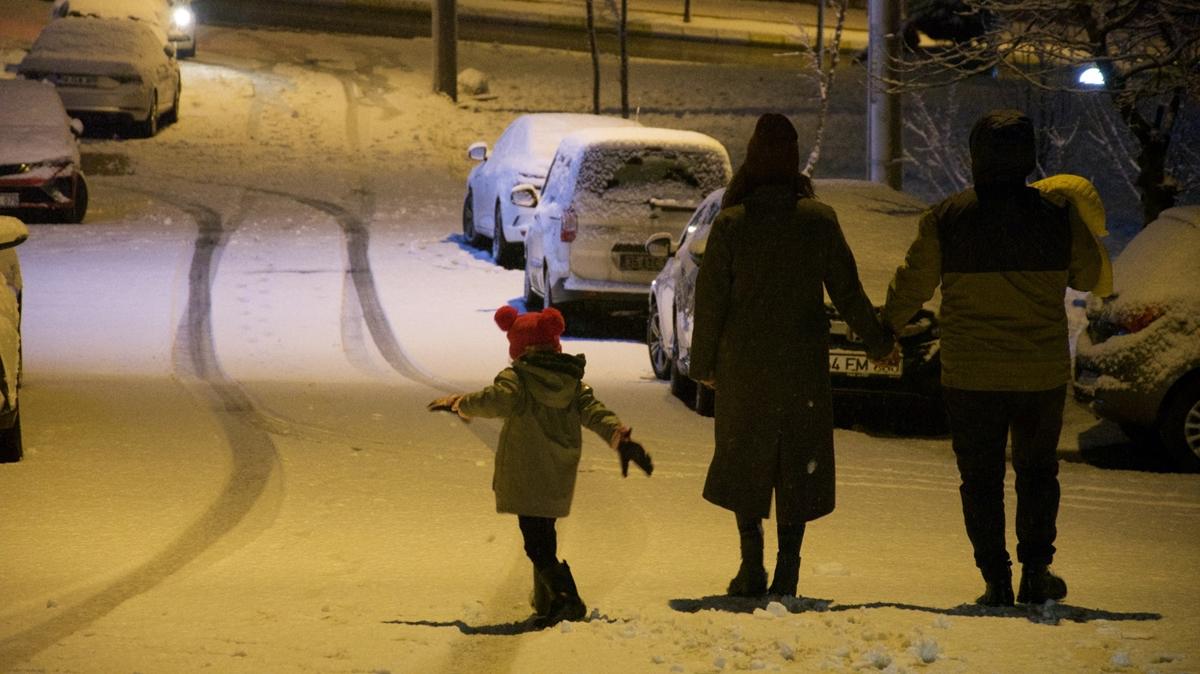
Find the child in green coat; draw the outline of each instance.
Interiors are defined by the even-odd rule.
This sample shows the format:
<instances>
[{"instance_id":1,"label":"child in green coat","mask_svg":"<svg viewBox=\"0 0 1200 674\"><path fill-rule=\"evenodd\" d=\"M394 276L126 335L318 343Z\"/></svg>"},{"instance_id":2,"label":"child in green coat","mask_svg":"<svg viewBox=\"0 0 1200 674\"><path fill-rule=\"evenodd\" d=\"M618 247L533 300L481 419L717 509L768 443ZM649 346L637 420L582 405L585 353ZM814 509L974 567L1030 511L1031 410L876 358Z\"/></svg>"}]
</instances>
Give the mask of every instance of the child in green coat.
<instances>
[{"instance_id":1,"label":"child in green coat","mask_svg":"<svg viewBox=\"0 0 1200 674\"><path fill-rule=\"evenodd\" d=\"M430 411L450 410L462 417L504 418L496 453L493 484L498 512L517 514L526 553L534 566L534 588L532 602L539 628L585 617L586 611L566 561L558 561L555 519L569 515L583 440L580 427L587 426L619 452L623 477L627 475L630 460L650 476L654 464L642 446L630 438L631 430L595 397L592 388L583 382L585 356L562 354L559 338L566 328L562 314L553 308L519 315L516 309L506 304L497 311L493 319L508 335L512 365L499 373L490 386L476 392L440 398L428 404Z\"/></svg>"}]
</instances>

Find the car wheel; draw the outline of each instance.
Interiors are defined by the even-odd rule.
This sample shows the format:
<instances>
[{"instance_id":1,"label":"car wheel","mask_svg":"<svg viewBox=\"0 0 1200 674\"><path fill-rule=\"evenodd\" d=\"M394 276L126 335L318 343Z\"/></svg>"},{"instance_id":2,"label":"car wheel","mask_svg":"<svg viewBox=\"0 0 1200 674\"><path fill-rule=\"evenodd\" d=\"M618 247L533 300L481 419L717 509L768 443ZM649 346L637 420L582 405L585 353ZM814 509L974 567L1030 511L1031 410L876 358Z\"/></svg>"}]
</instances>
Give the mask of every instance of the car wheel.
<instances>
[{"instance_id":1,"label":"car wheel","mask_svg":"<svg viewBox=\"0 0 1200 674\"><path fill-rule=\"evenodd\" d=\"M175 125L179 120L179 112L181 97L181 83L177 83L173 105L170 111L165 116L165 121L170 124Z\"/></svg>"},{"instance_id":2,"label":"car wheel","mask_svg":"<svg viewBox=\"0 0 1200 674\"><path fill-rule=\"evenodd\" d=\"M67 214L66 221L72 224L77 224L82 223L87 211L89 196L88 185L84 175L80 173L77 180L75 196L73 207Z\"/></svg>"},{"instance_id":3,"label":"car wheel","mask_svg":"<svg viewBox=\"0 0 1200 674\"><path fill-rule=\"evenodd\" d=\"M478 234L475 225L475 218L473 204L473 192L469 188L464 201L463 210L463 216L462 229L464 241L469 245L476 248L481 248L484 238Z\"/></svg>"},{"instance_id":4,"label":"car wheel","mask_svg":"<svg viewBox=\"0 0 1200 674\"><path fill-rule=\"evenodd\" d=\"M530 272L526 266L523 276L523 295L527 311L541 310L543 304L543 300L541 296L537 294L533 291Z\"/></svg>"},{"instance_id":5,"label":"car wheel","mask_svg":"<svg viewBox=\"0 0 1200 674\"><path fill-rule=\"evenodd\" d=\"M15 417L13 425L6 429L0 430L0 463L14 463L20 461L23 455L21 430L20 419L20 413L18 409Z\"/></svg>"},{"instance_id":6,"label":"car wheel","mask_svg":"<svg viewBox=\"0 0 1200 674\"><path fill-rule=\"evenodd\" d=\"M669 354L663 339L660 321L660 314L657 302L650 299L649 314L647 321L646 340L652 369L656 377L661 380L669 380L671 375L671 361L673 356Z\"/></svg>"},{"instance_id":7,"label":"car wheel","mask_svg":"<svg viewBox=\"0 0 1200 674\"><path fill-rule=\"evenodd\" d=\"M697 399L696 388L698 384L681 372L673 359L671 359L669 367L669 373L670 389L672 394L683 402L689 409L694 409Z\"/></svg>"},{"instance_id":8,"label":"car wheel","mask_svg":"<svg viewBox=\"0 0 1200 674\"><path fill-rule=\"evenodd\" d=\"M519 254L521 246L508 242L504 234L502 219L501 205L497 201L494 213L494 228L492 240L492 253L493 261L498 265L506 269L515 269L522 264Z\"/></svg>"},{"instance_id":9,"label":"car wheel","mask_svg":"<svg viewBox=\"0 0 1200 674\"><path fill-rule=\"evenodd\" d=\"M159 114L157 91L152 96L148 117L141 124L141 133L143 137L149 138L155 136L158 130Z\"/></svg>"},{"instance_id":10,"label":"car wheel","mask_svg":"<svg viewBox=\"0 0 1200 674\"><path fill-rule=\"evenodd\" d=\"M694 387L696 391L694 408L696 412L702 416L709 417L713 417L715 413L715 404L716 390L701 383L697 382Z\"/></svg>"},{"instance_id":11,"label":"car wheel","mask_svg":"<svg viewBox=\"0 0 1200 674\"><path fill-rule=\"evenodd\" d=\"M1200 471L1200 376L1193 376L1190 380L1186 381L1175 391L1163 413L1159 429L1165 448L1180 469L1192 472Z\"/></svg>"}]
</instances>

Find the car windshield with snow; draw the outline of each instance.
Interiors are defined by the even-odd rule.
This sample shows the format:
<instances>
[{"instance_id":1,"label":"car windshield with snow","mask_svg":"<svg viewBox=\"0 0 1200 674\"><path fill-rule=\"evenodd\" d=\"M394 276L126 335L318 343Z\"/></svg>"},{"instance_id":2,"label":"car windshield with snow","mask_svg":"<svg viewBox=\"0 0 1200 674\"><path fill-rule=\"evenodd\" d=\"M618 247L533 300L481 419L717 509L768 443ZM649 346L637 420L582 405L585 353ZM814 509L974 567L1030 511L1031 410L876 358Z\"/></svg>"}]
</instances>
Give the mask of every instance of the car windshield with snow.
<instances>
[{"instance_id":1,"label":"car windshield with snow","mask_svg":"<svg viewBox=\"0 0 1200 674\"><path fill-rule=\"evenodd\" d=\"M145 22L123 19L111 19L68 16L51 22L43 28L30 50L17 67L18 74L27 79L48 81L56 86L66 109L75 117L115 117L136 124L141 134L148 137L157 133L161 116L173 121L177 118L181 86L180 71L171 48L164 50L161 39Z\"/></svg>"},{"instance_id":2,"label":"car windshield with snow","mask_svg":"<svg viewBox=\"0 0 1200 674\"><path fill-rule=\"evenodd\" d=\"M1178 468L1200 471L1200 263L1200 206L1180 206L1165 211L1132 240L1113 264L1114 295L1104 300L1090 298L1087 330L1077 339L1074 390L1077 398L1089 403L1094 413L1117 422L1141 446L1161 447Z\"/></svg>"},{"instance_id":3,"label":"car windshield with snow","mask_svg":"<svg viewBox=\"0 0 1200 674\"><path fill-rule=\"evenodd\" d=\"M920 432L940 432L944 423L940 401L940 360L938 356L938 331L933 306L918 312L901 338L902 360L896 368L870 362L861 340L840 317L826 296L826 311L830 321L830 371L837 410L841 415L877 401L909 403L889 407L911 411L898 425ZM671 381L672 392L702 414L713 414L714 391L689 379L690 351L693 327L695 283L711 226L720 210L723 188L709 195L683 226L654 235L644 245L666 264L653 282L647 323L647 342L652 369L658 378ZM883 185L857 180L816 180L817 198L835 209L846 239L855 254L861 281L870 299L878 306L884 302L891 277L900 264L917 229L918 218L926 207L922 201Z\"/></svg>"},{"instance_id":4,"label":"car windshield with snow","mask_svg":"<svg viewBox=\"0 0 1200 674\"><path fill-rule=\"evenodd\" d=\"M540 196L532 186L518 187L513 193L514 202L536 206L526 241L525 294L526 304L551 306L585 301L643 306L652 280L662 267L664 259L648 254L644 243L652 233L680 228L707 194L727 183L731 174L729 158L723 146L710 136L688 131L639 127L629 128L590 129L566 136L560 145Z\"/></svg>"},{"instance_id":5,"label":"car windshield with snow","mask_svg":"<svg viewBox=\"0 0 1200 674\"><path fill-rule=\"evenodd\" d=\"M52 18L79 17L125 19L143 22L153 28L164 44L173 44L180 57L195 56L195 23L189 0L56 0L51 11Z\"/></svg>"},{"instance_id":6,"label":"car windshield with snow","mask_svg":"<svg viewBox=\"0 0 1200 674\"><path fill-rule=\"evenodd\" d=\"M82 123L69 118L55 88L46 82L19 80L0 80L0 213L19 217L26 222L43 221L81 222L86 212L88 197L87 184L81 169L77 135L82 132Z\"/></svg>"},{"instance_id":7,"label":"car windshield with snow","mask_svg":"<svg viewBox=\"0 0 1200 674\"><path fill-rule=\"evenodd\" d=\"M532 113L517 117L503 132L491 150L484 141L474 142L467 150L468 157L479 163L469 172L463 210L463 237L472 246L481 247L490 242L493 260L506 268L519 268L522 264L524 241L532 216L533 208L513 204L510 199L511 190L519 184L529 184L540 189L561 139L573 131L596 127L640 127L636 121L615 117L573 113Z\"/></svg>"}]
</instances>

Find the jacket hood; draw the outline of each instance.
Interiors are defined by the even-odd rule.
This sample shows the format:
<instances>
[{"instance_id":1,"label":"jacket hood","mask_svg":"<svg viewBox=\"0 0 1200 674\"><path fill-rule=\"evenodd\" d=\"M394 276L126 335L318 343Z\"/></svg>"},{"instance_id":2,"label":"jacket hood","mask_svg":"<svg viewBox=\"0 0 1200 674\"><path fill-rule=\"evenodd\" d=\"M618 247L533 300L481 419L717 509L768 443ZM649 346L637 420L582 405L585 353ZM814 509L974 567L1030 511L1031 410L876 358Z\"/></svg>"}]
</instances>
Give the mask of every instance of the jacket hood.
<instances>
[{"instance_id":1,"label":"jacket hood","mask_svg":"<svg viewBox=\"0 0 1200 674\"><path fill-rule=\"evenodd\" d=\"M990 111L976 123L971 132L969 141L972 164L972 174L975 185L1024 185L1025 179L1036 167L1036 155L1033 124L1027 116L1018 110L1007 109Z\"/></svg>"},{"instance_id":2,"label":"jacket hood","mask_svg":"<svg viewBox=\"0 0 1200 674\"><path fill-rule=\"evenodd\" d=\"M584 355L572 355L549 351L530 351L514 361L512 366L531 395L544 406L554 408L566 408L576 399L578 385L583 376L586 363Z\"/></svg>"}]
</instances>

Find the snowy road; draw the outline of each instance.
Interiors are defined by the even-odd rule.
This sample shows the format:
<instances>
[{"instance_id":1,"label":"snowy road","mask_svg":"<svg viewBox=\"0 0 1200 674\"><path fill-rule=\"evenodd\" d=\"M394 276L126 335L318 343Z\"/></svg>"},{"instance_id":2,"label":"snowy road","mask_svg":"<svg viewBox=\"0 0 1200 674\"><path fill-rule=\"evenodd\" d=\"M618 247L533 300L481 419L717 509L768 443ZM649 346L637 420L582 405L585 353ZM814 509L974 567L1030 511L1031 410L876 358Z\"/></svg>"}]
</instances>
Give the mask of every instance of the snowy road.
<instances>
[{"instance_id":1,"label":"snowy road","mask_svg":"<svg viewBox=\"0 0 1200 674\"><path fill-rule=\"evenodd\" d=\"M20 251L25 268L25 461L0 470L0 672L709 672L721 670L1005 672L1200 671L1199 476L1097 468L1079 446L1107 432L1072 404L1064 437L1058 568L1072 585L1067 604L1039 613L1022 609L986 615L964 604L980 590L958 511L957 476L947 441L837 430L839 509L810 528L800 582L806 610L778 616L717 597L737 565L733 519L698 496L711 450L712 423L689 412L652 376L644 346L632 341L578 337L565 348L588 354L589 381L655 454L654 478L620 478L616 458L593 437L587 437L574 514L560 523L560 545L599 619L541 633L520 633L530 575L513 518L495 515L490 488L491 456L499 425L425 413L423 403L442 392L483 385L506 363L506 344L490 315L521 292L521 272L501 270L457 241L467 143L493 138L515 113L586 106L588 64L584 56L468 43L462 61L493 73L498 100L455 105L429 94L428 41L206 28L199 59L186 63L182 120L151 140L87 140L94 203L84 226L37 226ZM786 70L635 61L645 122L699 129L739 146L760 111L810 105ZM37 0L0 0L29 14L45 10ZM0 30L0 54L21 44ZM848 111L834 124L854 128Z\"/></svg>"}]
</instances>

